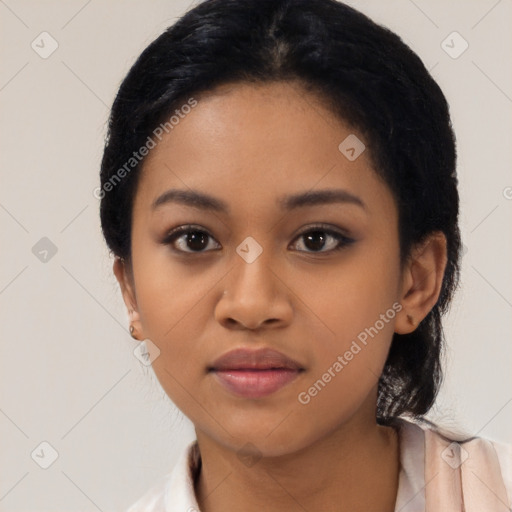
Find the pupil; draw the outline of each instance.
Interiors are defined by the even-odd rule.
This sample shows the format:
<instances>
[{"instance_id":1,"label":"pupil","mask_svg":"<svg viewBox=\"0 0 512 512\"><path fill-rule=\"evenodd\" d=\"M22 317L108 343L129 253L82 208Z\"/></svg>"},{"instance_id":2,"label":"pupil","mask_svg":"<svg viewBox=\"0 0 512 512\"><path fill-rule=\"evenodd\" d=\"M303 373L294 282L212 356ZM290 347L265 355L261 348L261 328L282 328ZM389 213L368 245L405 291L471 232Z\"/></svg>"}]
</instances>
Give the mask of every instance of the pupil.
<instances>
[{"instance_id":1,"label":"pupil","mask_svg":"<svg viewBox=\"0 0 512 512\"><path fill-rule=\"evenodd\" d=\"M307 248L315 250L322 249L325 243L325 237L322 231L314 231L307 235L306 236L306 242L305 244Z\"/></svg>"},{"instance_id":2,"label":"pupil","mask_svg":"<svg viewBox=\"0 0 512 512\"><path fill-rule=\"evenodd\" d=\"M189 233L187 238L187 242L190 248L194 250L199 250L204 249L207 245L207 234L199 231Z\"/></svg>"}]
</instances>

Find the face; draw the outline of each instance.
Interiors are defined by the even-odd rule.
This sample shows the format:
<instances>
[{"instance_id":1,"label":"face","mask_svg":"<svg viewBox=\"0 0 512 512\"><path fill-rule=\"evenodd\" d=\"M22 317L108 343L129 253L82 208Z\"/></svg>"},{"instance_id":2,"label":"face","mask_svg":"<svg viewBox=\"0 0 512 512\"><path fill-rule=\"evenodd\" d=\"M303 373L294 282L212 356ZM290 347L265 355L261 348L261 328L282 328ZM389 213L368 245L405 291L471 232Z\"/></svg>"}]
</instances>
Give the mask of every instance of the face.
<instances>
[{"instance_id":1,"label":"face","mask_svg":"<svg viewBox=\"0 0 512 512\"><path fill-rule=\"evenodd\" d=\"M249 441L265 455L280 455L299 450L350 424L360 427L375 421L376 385L383 368L395 328L402 288L396 206L390 191L373 170L368 151L339 150L340 143L350 136L363 137L327 110L318 99L295 84L275 83L262 85L230 84L198 98L198 104L152 149L145 162L133 207L132 240L132 277L123 297L135 309L132 317L140 339L150 339L161 351L152 366L164 390L196 427L196 432L236 451ZM283 386L264 396L242 396L225 386L216 372L209 371L215 360L231 350L271 348L296 361L300 367ZM206 208L204 202L187 203L184 198L161 197L171 189L210 196L217 208ZM292 199L310 193L310 200Z\"/></svg>"}]
</instances>

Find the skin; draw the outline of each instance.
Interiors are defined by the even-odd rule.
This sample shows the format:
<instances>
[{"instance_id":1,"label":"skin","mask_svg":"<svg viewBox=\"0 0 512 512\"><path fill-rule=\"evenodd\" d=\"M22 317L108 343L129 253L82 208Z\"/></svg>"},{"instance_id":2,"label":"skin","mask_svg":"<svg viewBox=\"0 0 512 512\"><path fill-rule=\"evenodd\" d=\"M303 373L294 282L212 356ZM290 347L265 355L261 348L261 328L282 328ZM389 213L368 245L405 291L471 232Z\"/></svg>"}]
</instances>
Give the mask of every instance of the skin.
<instances>
[{"instance_id":1,"label":"skin","mask_svg":"<svg viewBox=\"0 0 512 512\"><path fill-rule=\"evenodd\" d=\"M202 512L227 510L262 511L393 511L399 475L399 439L394 429L375 424L378 377L382 371L394 332L410 333L437 302L446 262L446 239L435 232L421 246L415 247L405 265L400 267L397 208L390 190L374 171L368 148L354 161L349 161L337 148L350 133L364 137L334 115L313 95L294 83L228 84L197 98L199 104L152 150L146 159L133 206L131 261L115 260L114 267L137 339L149 339L161 350L153 369L166 393L195 426L203 467L194 489ZM217 357L237 347L273 347L299 362L305 371L274 394L257 400L237 397L221 386L207 369ZM298 394L308 390L349 347L358 334L374 324L396 302L403 307L307 405L298 402ZM360 198L364 206L346 202L308 206L285 212L276 203L282 195L321 189L343 189ZM194 189L227 202L230 213L210 212L179 203L168 203L153 211L150 207L155 199L170 188ZM193 251L183 235L172 244L161 243L172 227L195 224L208 233L202 253L180 253L178 249ZM306 235L320 222L354 240L337 252L330 250L338 244L325 230L326 243L308 244ZM235 250L250 235L264 250L256 260L248 264ZM258 456L246 465L237 452L249 442Z\"/></svg>"}]
</instances>

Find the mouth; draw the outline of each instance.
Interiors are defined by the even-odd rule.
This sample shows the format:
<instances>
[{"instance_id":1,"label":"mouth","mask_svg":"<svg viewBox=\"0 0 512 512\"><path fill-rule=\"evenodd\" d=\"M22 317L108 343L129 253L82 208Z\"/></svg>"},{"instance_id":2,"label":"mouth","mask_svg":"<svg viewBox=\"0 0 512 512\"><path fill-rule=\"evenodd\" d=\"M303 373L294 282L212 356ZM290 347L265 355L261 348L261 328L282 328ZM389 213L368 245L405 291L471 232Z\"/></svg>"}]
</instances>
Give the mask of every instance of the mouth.
<instances>
[{"instance_id":1,"label":"mouth","mask_svg":"<svg viewBox=\"0 0 512 512\"><path fill-rule=\"evenodd\" d=\"M250 350L246 349L235 349L216 360L208 370L212 374L219 384L232 393L239 397L255 399L268 396L276 392L297 378L304 370L299 363L281 353L271 349Z\"/></svg>"},{"instance_id":2,"label":"mouth","mask_svg":"<svg viewBox=\"0 0 512 512\"><path fill-rule=\"evenodd\" d=\"M212 370L218 381L226 388L233 393L241 397L248 398L262 398L272 394L279 390L289 383L296 379L302 370L293 370L285 368L269 368L267 369L245 369L223 370Z\"/></svg>"}]
</instances>

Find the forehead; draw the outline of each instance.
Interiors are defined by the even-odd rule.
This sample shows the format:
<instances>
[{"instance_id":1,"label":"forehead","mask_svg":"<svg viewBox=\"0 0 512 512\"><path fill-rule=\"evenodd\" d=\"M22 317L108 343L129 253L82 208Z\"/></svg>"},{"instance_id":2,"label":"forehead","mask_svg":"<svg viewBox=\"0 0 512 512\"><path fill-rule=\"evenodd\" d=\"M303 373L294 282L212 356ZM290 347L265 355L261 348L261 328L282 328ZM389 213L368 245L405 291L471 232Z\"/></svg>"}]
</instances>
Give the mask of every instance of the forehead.
<instances>
[{"instance_id":1,"label":"forehead","mask_svg":"<svg viewBox=\"0 0 512 512\"><path fill-rule=\"evenodd\" d=\"M346 140L363 143L355 150L360 151L366 141L347 124L332 114L317 96L307 92L297 84L279 82L266 84L227 84L195 98L197 105L180 116L178 121L147 156L143 168L136 199L136 208L148 209L160 194L170 188L202 190L240 208L267 208L272 204L278 207L278 198L287 194L322 188L343 188L355 195L376 198L389 192L374 172L369 154L365 149L356 159L349 159L339 146Z\"/></svg>"}]
</instances>

